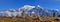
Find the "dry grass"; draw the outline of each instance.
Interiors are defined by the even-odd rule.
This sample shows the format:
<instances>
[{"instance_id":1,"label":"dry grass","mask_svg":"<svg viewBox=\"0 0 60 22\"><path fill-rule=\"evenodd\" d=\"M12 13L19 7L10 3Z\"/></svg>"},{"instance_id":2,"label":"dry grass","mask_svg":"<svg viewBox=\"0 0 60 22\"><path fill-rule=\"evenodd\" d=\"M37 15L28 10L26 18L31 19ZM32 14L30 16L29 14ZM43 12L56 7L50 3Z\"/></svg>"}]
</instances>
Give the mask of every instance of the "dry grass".
<instances>
[{"instance_id":1,"label":"dry grass","mask_svg":"<svg viewBox=\"0 0 60 22\"><path fill-rule=\"evenodd\" d=\"M13 17L0 17L0 22L36 22L47 21L52 21L50 22L55 21L53 20L57 17L43 17L45 18L41 17L16 17L13 19L12 20Z\"/></svg>"}]
</instances>

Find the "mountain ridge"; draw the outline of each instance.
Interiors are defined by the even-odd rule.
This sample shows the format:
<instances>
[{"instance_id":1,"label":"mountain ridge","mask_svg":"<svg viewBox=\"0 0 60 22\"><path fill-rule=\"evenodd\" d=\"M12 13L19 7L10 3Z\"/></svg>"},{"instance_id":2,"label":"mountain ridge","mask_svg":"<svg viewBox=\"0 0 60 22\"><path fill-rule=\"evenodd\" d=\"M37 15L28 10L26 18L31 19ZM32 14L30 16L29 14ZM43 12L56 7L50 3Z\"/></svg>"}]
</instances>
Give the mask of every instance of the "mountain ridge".
<instances>
[{"instance_id":1,"label":"mountain ridge","mask_svg":"<svg viewBox=\"0 0 60 22\"><path fill-rule=\"evenodd\" d=\"M37 7L35 6L26 5L22 7L17 9L12 9L4 11L0 11L0 13L2 12L4 13L0 14L1 15L8 16L21 16L22 11L24 10L24 14L31 16L34 14L38 16L44 15L47 16L52 16L53 15L53 11L54 10L49 10L51 9L42 8L42 7L38 5ZM58 10L55 10L54 11L55 11L57 11L57 13L56 16L57 14L60 15L59 11L58 13ZM10 12L10 13L9 14L9 12ZM34 13L33 14L33 12L34 12ZM4 15L5 14L7 15Z\"/></svg>"}]
</instances>

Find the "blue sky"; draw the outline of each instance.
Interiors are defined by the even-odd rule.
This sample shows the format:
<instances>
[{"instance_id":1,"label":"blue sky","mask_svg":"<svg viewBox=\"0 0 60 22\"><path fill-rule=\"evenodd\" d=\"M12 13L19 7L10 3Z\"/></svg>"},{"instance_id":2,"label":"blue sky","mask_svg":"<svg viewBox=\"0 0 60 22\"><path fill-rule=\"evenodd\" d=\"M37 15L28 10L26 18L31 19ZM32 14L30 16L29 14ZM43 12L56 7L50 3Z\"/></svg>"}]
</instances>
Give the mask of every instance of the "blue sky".
<instances>
[{"instance_id":1,"label":"blue sky","mask_svg":"<svg viewBox=\"0 0 60 22\"><path fill-rule=\"evenodd\" d=\"M19 8L25 5L31 5L35 6L39 5L44 8L51 9L60 9L60 0L38 0L40 1L36 0L0 0L0 10L4 10L11 9ZM38 3L37 4L37 2L38 2Z\"/></svg>"}]
</instances>

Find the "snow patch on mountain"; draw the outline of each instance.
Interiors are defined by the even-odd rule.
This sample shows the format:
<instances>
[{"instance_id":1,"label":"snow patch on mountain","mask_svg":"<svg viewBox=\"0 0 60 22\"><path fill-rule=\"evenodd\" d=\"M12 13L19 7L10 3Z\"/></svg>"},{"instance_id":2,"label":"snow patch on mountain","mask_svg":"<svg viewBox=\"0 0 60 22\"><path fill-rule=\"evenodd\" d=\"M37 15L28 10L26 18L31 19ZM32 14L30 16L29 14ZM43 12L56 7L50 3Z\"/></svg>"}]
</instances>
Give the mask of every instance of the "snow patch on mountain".
<instances>
[{"instance_id":1,"label":"snow patch on mountain","mask_svg":"<svg viewBox=\"0 0 60 22\"><path fill-rule=\"evenodd\" d=\"M21 8L22 9L27 10L25 9L29 10L33 8L35 8L35 6L26 5Z\"/></svg>"}]
</instances>

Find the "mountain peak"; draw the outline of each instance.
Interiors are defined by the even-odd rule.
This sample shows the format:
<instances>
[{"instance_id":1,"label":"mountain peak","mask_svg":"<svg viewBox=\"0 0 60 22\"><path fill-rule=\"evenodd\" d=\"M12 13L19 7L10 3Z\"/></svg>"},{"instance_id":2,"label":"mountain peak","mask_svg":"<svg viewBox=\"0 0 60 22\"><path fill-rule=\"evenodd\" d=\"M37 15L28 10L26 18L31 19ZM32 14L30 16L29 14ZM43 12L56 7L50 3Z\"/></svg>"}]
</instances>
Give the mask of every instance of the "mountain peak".
<instances>
[{"instance_id":1,"label":"mountain peak","mask_svg":"<svg viewBox=\"0 0 60 22\"><path fill-rule=\"evenodd\" d=\"M56 9L54 10L58 11L60 10Z\"/></svg>"},{"instance_id":2,"label":"mountain peak","mask_svg":"<svg viewBox=\"0 0 60 22\"><path fill-rule=\"evenodd\" d=\"M40 5L36 6L39 7L40 7Z\"/></svg>"},{"instance_id":3,"label":"mountain peak","mask_svg":"<svg viewBox=\"0 0 60 22\"><path fill-rule=\"evenodd\" d=\"M45 9L43 8L39 5L37 5L36 8L39 9Z\"/></svg>"}]
</instances>

